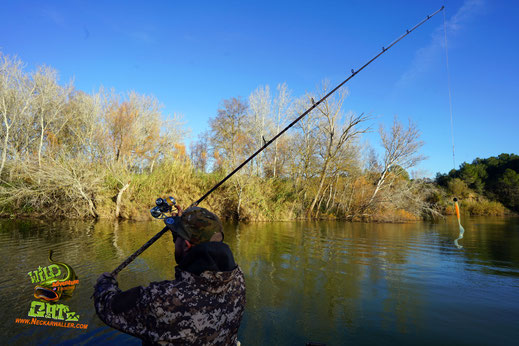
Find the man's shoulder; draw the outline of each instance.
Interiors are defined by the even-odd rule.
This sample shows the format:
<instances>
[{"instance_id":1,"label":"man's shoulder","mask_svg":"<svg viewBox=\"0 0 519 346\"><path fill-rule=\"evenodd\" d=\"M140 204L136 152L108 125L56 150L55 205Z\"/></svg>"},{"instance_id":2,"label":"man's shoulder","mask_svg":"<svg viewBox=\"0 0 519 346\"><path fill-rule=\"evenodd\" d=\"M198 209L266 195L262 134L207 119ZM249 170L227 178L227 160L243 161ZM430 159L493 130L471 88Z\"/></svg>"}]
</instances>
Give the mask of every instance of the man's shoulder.
<instances>
[{"instance_id":1,"label":"man's shoulder","mask_svg":"<svg viewBox=\"0 0 519 346\"><path fill-rule=\"evenodd\" d=\"M167 280L152 282L146 287L143 288L152 295L172 295L189 285L186 281L176 279L172 280Z\"/></svg>"},{"instance_id":2,"label":"man's shoulder","mask_svg":"<svg viewBox=\"0 0 519 346\"><path fill-rule=\"evenodd\" d=\"M216 281L226 282L235 280L240 281L244 281L244 275L242 269L237 265L233 270L225 271L205 271L198 275L183 269L178 266L175 269L175 279L171 280L155 281L150 283L146 289L162 291L175 290L187 286L200 284L200 280L211 278Z\"/></svg>"},{"instance_id":3,"label":"man's shoulder","mask_svg":"<svg viewBox=\"0 0 519 346\"><path fill-rule=\"evenodd\" d=\"M164 311L177 312L189 309L196 308L199 313L203 311L207 312L216 307L232 301L240 301L245 299L245 288L242 270L238 267L229 272L205 272L200 275L190 273L177 268L175 280L167 280L156 282L152 282L145 288L145 292L142 303L151 307L156 311L158 315L163 315Z\"/></svg>"}]
</instances>

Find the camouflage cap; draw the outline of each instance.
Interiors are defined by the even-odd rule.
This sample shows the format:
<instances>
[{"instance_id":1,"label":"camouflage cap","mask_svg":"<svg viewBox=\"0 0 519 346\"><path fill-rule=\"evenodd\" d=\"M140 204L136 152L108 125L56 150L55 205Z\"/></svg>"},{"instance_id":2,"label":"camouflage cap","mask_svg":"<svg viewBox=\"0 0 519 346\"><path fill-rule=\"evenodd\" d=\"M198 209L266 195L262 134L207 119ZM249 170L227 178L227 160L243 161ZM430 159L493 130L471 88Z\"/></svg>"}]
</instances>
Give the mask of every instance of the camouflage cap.
<instances>
[{"instance_id":1,"label":"camouflage cap","mask_svg":"<svg viewBox=\"0 0 519 346\"><path fill-rule=\"evenodd\" d=\"M217 233L221 233L223 237L223 226L218 216L204 208L198 207L190 207L183 212L180 218L180 222L176 222L172 230L175 233L182 238L189 241L194 244L210 241L213 236Z\"/></svg>"}]
</instances>

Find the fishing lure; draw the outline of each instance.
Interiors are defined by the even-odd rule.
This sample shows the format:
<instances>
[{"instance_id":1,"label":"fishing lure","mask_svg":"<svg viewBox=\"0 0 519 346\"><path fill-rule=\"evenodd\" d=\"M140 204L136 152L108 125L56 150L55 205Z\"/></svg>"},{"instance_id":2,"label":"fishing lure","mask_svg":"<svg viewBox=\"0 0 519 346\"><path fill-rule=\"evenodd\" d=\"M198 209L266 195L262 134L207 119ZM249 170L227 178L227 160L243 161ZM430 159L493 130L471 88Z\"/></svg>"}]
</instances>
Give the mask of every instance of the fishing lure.
<instances>
[{"instance_id":1,"label":"fishing lure","mask_svg":"<svg viewBox=\"0 0 519 346\"><path fill-rule=\"evenodd\" d=\"M455 209L458 221L459 227L459 236L458 238L454 240L454 243L458 249L464 248L462 247L464 246L459 245L458 240L459 240L463 239L463 235L465 231L462 225L461 224L460 217L460 213L458 204L458 200L459 199L455 198L452 200L454 201Z\"/></svg>"}]
</instances>

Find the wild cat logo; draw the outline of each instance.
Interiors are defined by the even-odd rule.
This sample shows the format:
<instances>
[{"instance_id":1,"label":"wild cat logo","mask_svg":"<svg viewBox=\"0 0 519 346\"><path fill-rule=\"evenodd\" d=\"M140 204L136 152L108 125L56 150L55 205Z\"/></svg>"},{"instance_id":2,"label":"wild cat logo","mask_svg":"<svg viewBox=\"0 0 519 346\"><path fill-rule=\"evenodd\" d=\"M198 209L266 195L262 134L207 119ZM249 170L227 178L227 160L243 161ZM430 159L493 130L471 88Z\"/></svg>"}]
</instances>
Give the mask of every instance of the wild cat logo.
<instances>
[{"instance_id":1,"label":"wild cat logo","mask_svg":"<svg viewBox=\"0 0 519 346\"><path fill-rule=\"evenodd\" d=\"M31 307L28 314L29 317L38 317L57 320L66 321L78 321L80 316L74 312L70 311L70 309L67 305L61 304L48 303L48 302L33 301L31 304Z\"/></svg>"},{"instance_id":2,"label":"wild cat logo","mask_svg":"<svg viewBox=\"0 0 519 346\"><path fill-rule=\"evenodd\" d=\"M34 297L41 300L55 302L59 300L62 296L66 296L70 297L74 291L76 286L79 282L77 276L71 266L62 262L57 262L52 259L53 251L50 250L48 261L52 264L42 268L41 266L36 270L29 272L28 275L31 279L31 283L36 283L37 284L34 290Z\"/></svg>"},{"instance_id":3,"label":"wild cat logo","mask_svg":"<svg viewBox=\"0 0 519 346\"><path fill-rule=\"evenodd\" d=\"M36 284L34 291L34 297L40 301L32 301L28 314L33 320L23 319L16 319L15 322L26 324L54 326L86 329L87 325L74 323L62 323L65 322L77 322L80 316L77 313L70 310L69 306L57 303L61 299L65 297L71 297L76 287L79 283L78 277L70 265L62 262L57 262L53 260L53 250L50 250L48 259L51 264L45 267L40 266L36 269L27 273L31 280L31 284ZM60 322L50 322L36 318L52 319Z\"/></svg>"}]
</instances>

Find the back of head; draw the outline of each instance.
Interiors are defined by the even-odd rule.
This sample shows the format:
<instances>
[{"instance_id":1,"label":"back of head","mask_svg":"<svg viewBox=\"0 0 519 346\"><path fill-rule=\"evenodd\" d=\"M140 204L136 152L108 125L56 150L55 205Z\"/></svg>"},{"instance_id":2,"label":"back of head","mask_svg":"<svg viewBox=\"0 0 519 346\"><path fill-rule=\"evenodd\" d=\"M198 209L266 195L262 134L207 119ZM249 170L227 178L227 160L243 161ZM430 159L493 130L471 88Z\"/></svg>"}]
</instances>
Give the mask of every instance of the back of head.
<instances>
[{"instance_id":1,"label":"back of head","mask_svg":"<svg viewBox=\"0 0 519 346\"><path fill-rule=\"evenodd\" d=\"M174 232L179 236L194 245L209 241L223 241L223 226L221 220L215 214L204 208L198 207L190 207L183 212L180 220L182 221L176 225Z\"/></svg>"}]
</instances>

